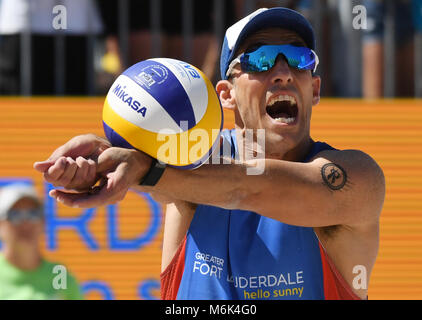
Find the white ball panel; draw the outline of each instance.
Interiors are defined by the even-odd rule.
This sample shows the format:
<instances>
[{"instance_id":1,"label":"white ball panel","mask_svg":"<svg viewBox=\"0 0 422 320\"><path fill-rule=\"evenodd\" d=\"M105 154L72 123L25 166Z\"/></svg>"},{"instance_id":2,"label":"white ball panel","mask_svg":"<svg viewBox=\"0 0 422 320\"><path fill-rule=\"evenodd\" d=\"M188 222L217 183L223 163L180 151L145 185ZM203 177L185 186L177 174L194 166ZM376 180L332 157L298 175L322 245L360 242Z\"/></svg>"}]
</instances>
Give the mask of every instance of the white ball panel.
<instances>
[{"instance_id":1,"label":"white ball panel","mask_svg":"<svg viewBox=\"0 0 422 320\"><path fill-rule=\"evenodd\" d=\"M207 109L208 103L208 93L206 84L204 80L196 70L192 66L185 62L174 59L166 58L155 58L150 60L156 61L164 65L172 72L182 85L186 92L188 96L193 107L196 123L200 121L204 115Z\"/></svg>"}]
</instances>

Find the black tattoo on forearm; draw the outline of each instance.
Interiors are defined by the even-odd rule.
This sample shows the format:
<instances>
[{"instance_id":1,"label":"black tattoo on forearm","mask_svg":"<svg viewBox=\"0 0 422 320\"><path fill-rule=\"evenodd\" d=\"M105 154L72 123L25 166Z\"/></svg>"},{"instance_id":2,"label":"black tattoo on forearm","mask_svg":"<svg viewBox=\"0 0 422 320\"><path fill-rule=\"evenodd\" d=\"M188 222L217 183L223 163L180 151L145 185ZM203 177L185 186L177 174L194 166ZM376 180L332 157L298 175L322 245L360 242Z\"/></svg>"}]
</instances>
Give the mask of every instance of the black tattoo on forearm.
<instances>
[{"instance_id":1,"label":"black tattoo on forearm","mask_svg":"<svg viewBox=\"0 0 422 320\"><path fill-rule=\"evenodd\" d=\"M330 189L334 190L338 190L342 189L345 185L347 181L347 175L345 170L340 166L336 164L332 163L326 163L321 169L321 174L324 182Z\"/></svg>"}]
</instances>

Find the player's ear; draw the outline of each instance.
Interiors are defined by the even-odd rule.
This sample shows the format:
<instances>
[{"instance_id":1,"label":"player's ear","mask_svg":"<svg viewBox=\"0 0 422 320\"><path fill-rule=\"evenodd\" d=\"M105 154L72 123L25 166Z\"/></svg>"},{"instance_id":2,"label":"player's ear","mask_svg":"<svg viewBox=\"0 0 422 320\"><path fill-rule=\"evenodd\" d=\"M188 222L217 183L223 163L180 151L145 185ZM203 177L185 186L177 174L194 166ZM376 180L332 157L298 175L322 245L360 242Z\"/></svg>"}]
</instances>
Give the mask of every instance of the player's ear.
<instances>
[{"instance_id":1,"label":"player's ear","mask_svg":"<svg viewBox=\"0 0 422 320\"><path fill-rule=\"evenodd\" d=\"M234 90L233 85L233 83L227 80L220 80L216 85L216 90L220 101L223 108L234 110L236 106L236 102Z\"/></svg>"},{"instance_id":2,"label":"player's ear","mask_svg":"<svg viewBox=\"0 0 422 320\"><path fill-rule=\"evenodd\" d=\"M319 76L313 76L312 79L313 96L312 101L312 105L314 106L318 104L320 100L321 79Z\"/></svg>"}]
</instances>

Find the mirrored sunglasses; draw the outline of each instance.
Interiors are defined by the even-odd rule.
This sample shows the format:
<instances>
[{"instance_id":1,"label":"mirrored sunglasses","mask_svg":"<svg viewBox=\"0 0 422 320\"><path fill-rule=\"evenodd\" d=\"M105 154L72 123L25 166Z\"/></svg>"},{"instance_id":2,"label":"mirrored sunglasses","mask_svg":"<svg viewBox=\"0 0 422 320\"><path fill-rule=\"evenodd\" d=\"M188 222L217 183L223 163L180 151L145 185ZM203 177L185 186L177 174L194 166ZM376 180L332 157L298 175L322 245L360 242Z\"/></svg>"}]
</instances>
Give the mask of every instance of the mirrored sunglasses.
<instances>
[{"instance_id":1,"label":"mirrored sunglasses","mask_svg":"<svg viewBox=\"0 0 422 320\"><path fill-rule=\"evenodd\" d=\"M300 70L312 70L314 73L319 63L318 55L312 50L306 47L302 47L291 45L263 45L250 52L245 52L241 54L231 62L227 71L226 76L229 77L235 65L239 63L243 72L253 73L254 72L262 72L270 70L274 66L279 55L281 54L285 57L287 62L290 67Z\"/></svg>"}]
</instances>

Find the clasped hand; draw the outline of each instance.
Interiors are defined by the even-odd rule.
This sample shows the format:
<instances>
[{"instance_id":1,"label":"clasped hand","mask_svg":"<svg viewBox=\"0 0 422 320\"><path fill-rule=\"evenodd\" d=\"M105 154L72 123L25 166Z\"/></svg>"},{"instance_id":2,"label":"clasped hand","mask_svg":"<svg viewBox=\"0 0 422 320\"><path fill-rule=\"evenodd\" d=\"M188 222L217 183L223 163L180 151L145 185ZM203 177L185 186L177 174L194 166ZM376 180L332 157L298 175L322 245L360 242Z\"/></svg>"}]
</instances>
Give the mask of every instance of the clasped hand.
<instances>
[{"instance_id":1,"label":"clasped hand","mask_svg":"<svg viewBox=\"0 0 422 320\"><path fill-rule=\"evenodd\" d=\"M75 137L54 151L48 160L34 163L34 168L43 174L45 180L55 186L65 188L51 190L49 195L68 206L88 208L115 203L122 200L131 186L136 185L148 170L153 158L137 150L113 147L106 139L90 134Z\"/></svg>"}]
</instances>

